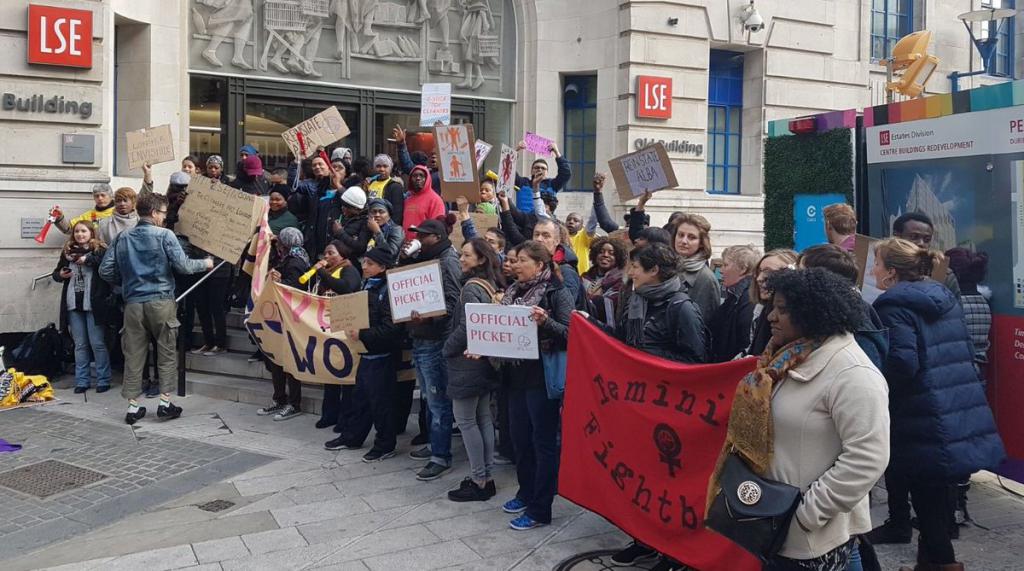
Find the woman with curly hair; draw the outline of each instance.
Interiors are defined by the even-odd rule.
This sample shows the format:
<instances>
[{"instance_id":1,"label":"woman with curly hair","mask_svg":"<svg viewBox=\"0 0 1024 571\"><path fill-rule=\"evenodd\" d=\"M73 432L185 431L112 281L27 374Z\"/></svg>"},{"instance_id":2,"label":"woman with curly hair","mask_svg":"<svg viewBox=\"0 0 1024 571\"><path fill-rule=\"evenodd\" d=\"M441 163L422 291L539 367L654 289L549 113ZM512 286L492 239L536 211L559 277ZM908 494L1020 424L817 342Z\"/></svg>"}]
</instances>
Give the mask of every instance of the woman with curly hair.
<instances>
[{"instance_id":1,"label":"woman with curly hair","mask_svg":"<svg viewBox=\"0 0 1024 571\"><path fill-rule=\"evenodd\" d=\"M871 525L868 493L882 474L889 457L889 426L887 390L884 378L852 337L863 319L858 294L838 276L821 268L773 273L766 282L774 297L768 315L772 337L755 370L739 383L730 416L726 441L716 472L710 481L709 501L717 495L719 471L727 452L736 453L753 471L766 478L798 487L803 494L780 551L767 562L766 571L846 571L855 543L854 536L868 531Z\"/></svg>"},{"instance_id":2,"label":"woman with curly hair","mask_svg":"<svg viewBox=\"0 0 1024 571\"><path fill-rule=\"evenodd\" d=\"M686 213L676 218L676 225L671 232L674 248L680 259L680 271L679 276L682 289L700 307L702 317L705 323L710 322L721 303L721 289L719 281L708 265L712 252L710 237L711 225L703 216Z\"/></svg>"},{"instance_id":3,"label":"woman with curly hair","mask_svg":"<svg viewBox=\"0 0 1024 571\"><path fill-rule=\"evenodd\" d=\"M590 269L585 272L582 277L589 307L593 316L610 327L615 327L615 310L624 282L624 268L626 264L626 251L621 242L603 236L594 239L589 248Z\"/></svg>"},{"instance_id":4,"label":"woman with curly hair","mask_svg":"<svg viewBox=\"0 0 1024 571\"><path fill-rule=\"evenodd\" d=\"M953 504L951 485L982 469L995 469L1006 456L973 361L974 349L958 298L942 284L930 279L934 265L942 261L943 255L900 238L891 238L875 245L875 264L871 270L882 293L873 305L889 332L890 346L883 370L892 392L891 400L893 460L886 474L887 487L892 483L909 490L913 507L919 522L918 569L963 570L963 565L956 561L951 539ZM906 518L909 537L909 514L890 513L889 528Z\"/></svg>"}]
</instances>

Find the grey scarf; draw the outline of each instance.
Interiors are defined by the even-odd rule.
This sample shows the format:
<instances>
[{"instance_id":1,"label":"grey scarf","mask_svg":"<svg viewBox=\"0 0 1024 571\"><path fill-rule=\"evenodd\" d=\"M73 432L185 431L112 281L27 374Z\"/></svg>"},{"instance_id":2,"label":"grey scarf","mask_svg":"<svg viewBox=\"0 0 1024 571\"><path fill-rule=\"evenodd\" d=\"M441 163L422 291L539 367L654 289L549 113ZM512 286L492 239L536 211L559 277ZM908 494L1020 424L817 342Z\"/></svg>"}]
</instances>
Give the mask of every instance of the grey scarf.
<instances>
[{"instance_id":1,"label":"grey scarf","mask_svg":"<svg viewBox=\"0 0 1024 571\"><path fill-rule=\"evenodd\" d=\"M115 238L122 232L133 229L137 225L139 218L137 213L134 210L127 215L123 215L116 212L109 217L102 219L99 224L99 237L104 244L112 245Z\"/></svg>"},{"instance_id":2,"label":"grey scarf","mask_svg":"<svg viewBox=\"0 0 1024 571\"><path fill-rule=\"evenodd\" d=\"M707 267L707 258L699 254L695 254L695 255L687 257L680 256L679 261L679 267L681 271L688 273L694 273L700 271L702 268Z\"/></svg>"},{"instance_id":3,"label":"grey scarf","mask_svg":"<svg viewBox=\"0 0 1024 571\"><path fill-rule=\"evenodd\" d=\"M647 315L647 311L649 302L657 302L665 300L679 291L681 283L677 275L656 285L646 285L635 289L629 298L626 325L626 343L633 347L638 347L642 339L642 334Z\"/></svg>"}]
</instances>

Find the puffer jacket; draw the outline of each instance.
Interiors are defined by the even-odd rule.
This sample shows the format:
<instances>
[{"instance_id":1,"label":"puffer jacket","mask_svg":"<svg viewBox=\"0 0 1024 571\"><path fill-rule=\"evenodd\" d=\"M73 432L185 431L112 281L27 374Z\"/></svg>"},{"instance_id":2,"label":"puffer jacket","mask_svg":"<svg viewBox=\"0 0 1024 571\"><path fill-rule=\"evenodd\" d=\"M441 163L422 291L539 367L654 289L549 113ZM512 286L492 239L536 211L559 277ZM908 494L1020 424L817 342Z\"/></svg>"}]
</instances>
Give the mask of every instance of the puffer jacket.
<instances>
[{"instance_id":1,"label":"puffer jacket","mask_svg":"<svg viewBox=\"0 0 1024 571\"><path fill-rule=\"evenodd\" d=\"M665 300L648 303L646 318L643 328L641 342L634 347L655 356L680 363L695 364L708 362L710 350L710 336L696 303L683 292L677 292ZM625 341L628 316L628 308L624 313L616 329L616 336Z\"/></svg>"},{"instance_id":2,"label":"puffer jacket","mask_svg":"<svg viewBox=\"0 0 1024 571\"><path fill-rule=\"evenodd\" d=\"M353 217L343 219L337 224L332 223L332 237L344 243L351 251L351 259L361 258L367 252L367 244L373 237L367 225L368 219L367 215L365 211ZM333 220L338 220L338 218L333 218Z\"/></svg>"},{"instance_id":3,"label":"puffer jacket","mask_svg":"<svg viewBox=\"0 0 1024 571\"><path fill-rule=\"evenodd\" d=\"M750 339L750 332L754 306L749 297L749 288L753 278L747 276L726 290L725 300L707 323L711 334L712 343L711 362L725 362L734 358L748 347Z\"/></svg>"},{"instance_id":4,"label":"puffer jacket","mask_svg":"<svg viewBox=\"0 0 1024 571\"><path fill-rule=\"evenodd\" d=\"M465 305L469 303L492 303L492 298L489 292L478 283L469 281L474 277L463 275L463 284L459 303L456 307L456 313L452 318L452 330L445 342L442 352L447 361L448 371L447 395L453 399L470 398L487 394L497 388L498 375L488 359L468 359L463 354L468 347L466 327Z\"/></svg>"},{"instance_id":5,"label":"puffer jacket","mask_svg":"<svg viewBox=\"0 0 1024 571\"><path fill-rule=\"evenodd\" d=\"M946 483L955 481L981 469L994 469L1006 456L979 378L973 364L973 350L961 307L956 297L940 283L928 279L915 282L900 282L882 294L873 304L884 326L889 327L889 350L883 371L890 388L890 414L892 422L892 451L890 469L898 474L922 480Z\"/></svg>"},{"instance_id":6,"label":"puffer jacket","mask_svg":"<svg viewBox=\"0 0 1024 571\"><path fill-rule=\"evenodd\" d=\"M288 198L288 209L304 223L305 231L305 246L312 259L318 258L330 240L331 223L338 216L331 217L332 213L339 208L337 191L331 186L332 182L328 176L320 179L311 179L301 180L294 186L295 190ZM293 185L295 169L294 163L289 169L289 185Z\"/></svg>"},{"instance_id":7,"label":"puffer jacket","mask_svg":"<svg viewBox=\"0 0 1024 571\"><path fill-rule=\"evenodd\" d=\"M556 252L562 252L562 259L558 263L562 275L564 287L568 290L576 310L585 311L587 307L586 293L583 286L582 280L577 270L578 263L578 259L572 248L562 245L558 245Z\"/></svg>"}]
</instances>

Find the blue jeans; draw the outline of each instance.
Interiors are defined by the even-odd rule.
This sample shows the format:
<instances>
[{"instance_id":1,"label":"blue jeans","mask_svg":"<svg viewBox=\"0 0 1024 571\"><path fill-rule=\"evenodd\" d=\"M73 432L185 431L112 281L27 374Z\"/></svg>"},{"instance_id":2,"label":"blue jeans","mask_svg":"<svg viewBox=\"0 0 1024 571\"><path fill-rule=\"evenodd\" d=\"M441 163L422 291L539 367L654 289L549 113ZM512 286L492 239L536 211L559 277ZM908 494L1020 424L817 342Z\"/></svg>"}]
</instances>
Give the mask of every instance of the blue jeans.
<instances>
[{"instance_id":1,"label":"blue jeans","mask_svg":"<svg viewBox=\"0 0 1024 571\"><path fill-rule=\"evenodd\" d=\"M111 369L108 351L104 339L104 328L96 324L93 313L80 311L68 311L68 322L75 345L75 386L88 388L90 384L90 361L95 361L97 372L97 387L109 387L111 382Z\"/></svg>"},{"instance_id":2,"label":"blue jeans","mask_svg":"<svg viewBox=\"0 0 1024 571\"><path fill-rule=\"evenodd\" d=\"M863 571L863 566L861 557L859 549L859 542L855 543L852 551L850 561L845 571Z\"/></svg>"},{"instance_id":3,"label":"blue jeans","mask_svg":"<svg viewBox=\"0 0 1024 571\"><path fill-rule=\"evenodd\" d=\"M451 399L447 395L447 386L448 378L446 361L442 354L443 341L413 339L412 355L415 369L421 392L426 395L427 403L430 413L430 433L431 461L444 466L451 466L451 446L453 415Z\"/></svg>"},{"instance_id":4,"label":"blue jeans","mask_svg":"<svg viewBox=\"0 0 1024 571\"><path fill-rule=\"evenodd\" d=\"M516 497L527 505L526 514L535 521L546 524L551 522L552 516L551 512L553 500L557 492L559 460L559 443L558 439L561 401L549 399L546 388L542 386L528 389L510 388L508 392L510 427L516 458L517 479L520 487Z\"/></svg>"}]
</instances>

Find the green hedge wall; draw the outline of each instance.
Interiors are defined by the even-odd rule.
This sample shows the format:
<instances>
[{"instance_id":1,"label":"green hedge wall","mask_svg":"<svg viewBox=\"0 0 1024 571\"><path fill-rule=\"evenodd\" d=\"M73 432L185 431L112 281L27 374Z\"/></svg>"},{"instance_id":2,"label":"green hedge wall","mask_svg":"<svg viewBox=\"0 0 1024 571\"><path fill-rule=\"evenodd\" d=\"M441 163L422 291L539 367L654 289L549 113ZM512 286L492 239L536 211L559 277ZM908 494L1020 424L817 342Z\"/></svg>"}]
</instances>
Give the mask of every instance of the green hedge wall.
<instances>
[{"instance_id":1,"label":"green hedge wall","mask_svg":"<svg viewBox=\"0 0 1024 571\"><path fill-rule=\"evenodd\" d=\"M843 193L847 198L848 203L853 204L853 143L850 129L840 128L818 134L770 137L766 140L764 164L764 227L766 251L775 248L792 248L794 227L793 212L795 194L812 194Z\"/></svg>"}]
</instances>

